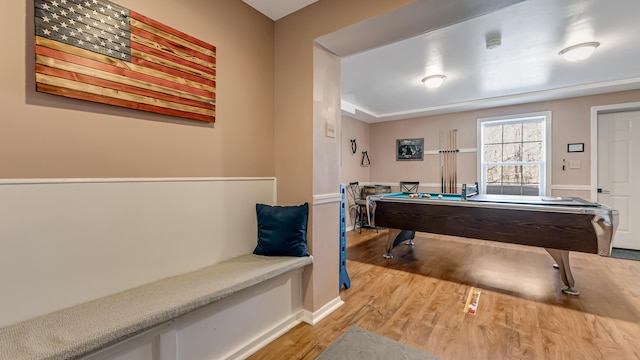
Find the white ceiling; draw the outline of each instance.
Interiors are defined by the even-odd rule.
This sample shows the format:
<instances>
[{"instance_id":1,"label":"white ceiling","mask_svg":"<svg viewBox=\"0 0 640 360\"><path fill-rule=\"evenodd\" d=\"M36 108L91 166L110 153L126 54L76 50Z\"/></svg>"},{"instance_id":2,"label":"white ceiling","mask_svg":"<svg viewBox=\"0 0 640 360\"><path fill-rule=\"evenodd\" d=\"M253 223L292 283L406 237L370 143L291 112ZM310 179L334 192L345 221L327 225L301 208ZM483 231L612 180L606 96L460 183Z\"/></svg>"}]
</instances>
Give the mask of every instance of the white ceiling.
<instances>
[{"instance_id":1,"label":"white ceiling","mask_svg":"<svg viewBox=\"0 0 640 360\"><path fill-rule=\"evenodd\" d=\"M640 88L640 0L422 0L411 5L324 36L317 39L323 46L342 57L342 89L343 113L370 123L444 113ZM557 53L568 46L587 41L597 41L601 44L592 57L576 64L567 62ZM428 89L421 82L422 77L441 72L448 78L440 88ZM497 34L501 36L502 46L490 50L486 48L486 38Z\"/></svg>"},{"instance_id":2,"label":"white ceiling","mask_svg":"<svg viewBox=\"0 0 640 360\"><path fill-rule=\"evenodd\" d=\"M275 21L296 11L318 1L319 0L241 0L268 17Z\"/></svg>"}]
</instances>

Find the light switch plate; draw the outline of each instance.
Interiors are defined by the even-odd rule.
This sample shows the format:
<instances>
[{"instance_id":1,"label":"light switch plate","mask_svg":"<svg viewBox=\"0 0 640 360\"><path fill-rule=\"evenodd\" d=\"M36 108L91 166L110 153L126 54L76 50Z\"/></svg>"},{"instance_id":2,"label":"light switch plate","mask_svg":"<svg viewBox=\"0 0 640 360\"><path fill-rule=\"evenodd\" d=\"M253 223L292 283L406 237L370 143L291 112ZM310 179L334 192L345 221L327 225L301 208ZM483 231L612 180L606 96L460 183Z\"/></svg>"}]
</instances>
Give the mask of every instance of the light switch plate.
<instances>
[{"instance_id":1,"label":"light switch plate","mask_svg":"<svg viewBox=\"0 0 640 360\"><path fill-rule=\"evenodd\" d=\"M327 122L326 125L326 129L325 133L326 137L335 138L336 136L336 125L333 123Z\"/></svg>"},{"instance_id":2,"label":"light switch plate","mask_svg":"<svg viewBox=\"0 0 640 360\"><path fill-rule=\"evenodd\" d=\"M569 161L569 168L572 169L579 169L581 168L581 164L580 160L573 160Z\"/></svg>"}]
</instances>

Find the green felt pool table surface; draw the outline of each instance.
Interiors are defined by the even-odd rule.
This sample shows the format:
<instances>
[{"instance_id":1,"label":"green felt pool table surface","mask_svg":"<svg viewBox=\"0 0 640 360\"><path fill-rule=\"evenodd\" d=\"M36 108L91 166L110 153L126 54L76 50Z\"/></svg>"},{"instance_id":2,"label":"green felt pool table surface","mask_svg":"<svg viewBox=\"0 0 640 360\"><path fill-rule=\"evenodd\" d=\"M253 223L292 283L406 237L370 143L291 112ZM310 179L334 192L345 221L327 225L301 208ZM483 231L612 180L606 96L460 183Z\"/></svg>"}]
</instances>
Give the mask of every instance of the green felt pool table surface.
<instances>
[{"instance_id":1,"label":"green felt pool table surface","mask_svg":"<svg viewBox=\"0 0 640 360\"><path fill-rule=\"evenodd\" d=\"M395 192L397 193L380 194L380 198L386 198L390 200L397 199L403 200L408 199L418 201L468 201L473 203L496 204L500 206L521 205L549 206L550 210L559 206L568 207L572 207L595 208L602 207L600 204L583 199L574 197L544 196L526 196L510 195L488 194L474 194L463 199L463 195L457 194L430 192L409 193L407 192Z\"/></svg>"},{"instance_id":2,"label":"green felt pool table surface","mask_svg":"<svg viewBox=\"0 0 640 360\"><path fill-rule=\"evenodd\" d=\"M396 198L412 198L410 194L416 194L418 195L417 199L434 200L439 200L462 201L462 194L452 194L432 192L406 193L408 192L398 192L394 193L384 194L385 197ZM440 194L443 198L438 198ZM429 195L429 197L426 196Z\"/></svg>"}]
</instances>

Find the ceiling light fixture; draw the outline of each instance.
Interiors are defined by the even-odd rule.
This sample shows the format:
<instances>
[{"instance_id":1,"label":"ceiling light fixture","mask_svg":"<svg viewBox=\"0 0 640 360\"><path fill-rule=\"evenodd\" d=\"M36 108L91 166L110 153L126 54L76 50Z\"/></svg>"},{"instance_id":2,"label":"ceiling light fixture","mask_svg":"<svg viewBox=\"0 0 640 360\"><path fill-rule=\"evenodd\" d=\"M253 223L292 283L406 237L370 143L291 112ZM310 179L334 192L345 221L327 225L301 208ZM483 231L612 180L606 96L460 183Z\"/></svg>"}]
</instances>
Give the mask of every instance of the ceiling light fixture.
<instances>
[{"instance_id":1,"label":"ceiling light fixture","mask_svg":"<svg viewBox=\"0 0 640 360\"><path fill-rule=\"evenodd\" d=\"M568 61L574 62L583 60L591 56L595 50L600 44L599 42L587 42L568 47L560 51L558 55L561 55Z\"/></svg>"},{"instance_id":2,"label":"ceiling light fixture","mask_svg":"<svg viewBox=\"0 0 640 360\"><path fill-rule=\"evenodd\" d=\"M442 85L442 84L445 80L447 76L440 74L438 75L433 75L423 78L422 80L423 84L429 88L436 88Z\"/></svg>"}]
</instances>

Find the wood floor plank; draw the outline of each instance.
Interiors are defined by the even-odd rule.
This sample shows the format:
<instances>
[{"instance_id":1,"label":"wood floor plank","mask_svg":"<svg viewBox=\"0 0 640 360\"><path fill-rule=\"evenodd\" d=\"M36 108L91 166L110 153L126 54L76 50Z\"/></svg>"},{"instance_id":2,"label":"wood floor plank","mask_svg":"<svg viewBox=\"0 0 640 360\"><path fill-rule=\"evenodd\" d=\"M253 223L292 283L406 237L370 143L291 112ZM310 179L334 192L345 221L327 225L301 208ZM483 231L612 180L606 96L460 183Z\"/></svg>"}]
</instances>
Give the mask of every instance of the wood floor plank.
<instances>
[{"instance_id":1,"label":"wood floor plank","mask_svg":"<svg viewBox=\"0 0 640 360\"><path fill-rule=\"evenodd\" d=\"M554 260L542 249L517 245L418 233L413 247L403 244L393 250L394 259L384 259L387 230L347 233L347 267L351 280L351 288L341 291L340 295L345 304L314 326L300 324L253 355L248 359L314 359L353 324L447 360L470 359L607 359L640 359L640 342L636 339L640 331L640 261L606 258L591 254L571 253L571 262L577 288L582 292L578 297L561 294L560 274L552 266ZM462 313L470 287L480 288L481 294L476 315Z\"/></svg>"}]
</instances>

